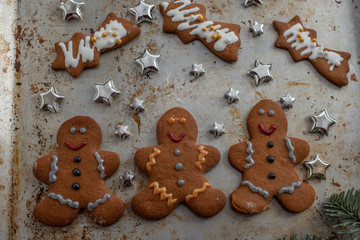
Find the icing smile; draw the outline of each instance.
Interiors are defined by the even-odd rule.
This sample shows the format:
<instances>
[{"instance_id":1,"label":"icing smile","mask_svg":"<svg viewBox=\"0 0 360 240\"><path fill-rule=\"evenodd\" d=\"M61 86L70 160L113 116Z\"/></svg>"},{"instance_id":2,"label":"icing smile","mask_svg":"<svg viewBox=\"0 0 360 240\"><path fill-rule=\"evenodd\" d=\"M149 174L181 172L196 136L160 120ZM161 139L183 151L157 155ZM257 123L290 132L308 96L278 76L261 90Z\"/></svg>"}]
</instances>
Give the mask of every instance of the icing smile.
<instances>
[{"instance_id":1,"label":"icing smile","mask_svg":"<svg viewBox=\"0 0 360 240\"><path fill-rule=\"evenodd\" d=\"M76 151L81 149L86 146L87 142L85 141L81 142L80 144L76 146L72 145L69 141L66 141L65 144L70 150Z\"/></svg>"},{"instance_id":2,"label":"icing smile","mask_svg":"<svg viewBox=\"0 0 360 240\"><path fill-rule=\"evenodd\" d=\"M269 129L265 129L262 123L259 123L258 126L261 132L266 135L271 135L277 128L277 126L273 124L271 125Z\"/></svg>"},{"instance_id":3,"label":"icing smile","mask_svg":"<svg viewBox=\"0 0 360 240\"><path fill-rule=\"evenodd\" d=\"M181 141L182 141L186 134L186 132L181 133L181 135L177 138L176 139L170 131L167 133L169 137L173 142L178 143Z\"/></svg>"}]
</instances>

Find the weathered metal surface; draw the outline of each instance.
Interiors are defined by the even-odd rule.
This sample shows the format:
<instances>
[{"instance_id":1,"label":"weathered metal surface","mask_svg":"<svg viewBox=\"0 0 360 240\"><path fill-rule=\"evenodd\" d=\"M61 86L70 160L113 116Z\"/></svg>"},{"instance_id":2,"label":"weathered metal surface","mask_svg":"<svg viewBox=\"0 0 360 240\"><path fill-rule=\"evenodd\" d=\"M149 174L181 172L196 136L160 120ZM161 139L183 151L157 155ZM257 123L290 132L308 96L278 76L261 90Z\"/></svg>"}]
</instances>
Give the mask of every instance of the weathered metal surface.
<instances>
[{"instance_id":1,"label":"weathered metal surface","mask_svg":"<svg viewBox=\"0 0 360 240\"><path fill-rule=\"evenodd\" d=\"M240 0L209 1L197 0L207 6L209 19L240 24L242 44L238 62L230 64L224 62L211 53L198 41L184 46L176 35L166 34L161 31L163 19L157 8L154 12L154 22L141 24L142 32L138 38L123 47L101 55L100 66L86 70L75 80L65 71L54 72L49 68L55 57L54 42L69 40L74 32L90 33L90 29L96 29L111 11L134 22L134 18L126 9L137 4L137 0L123 1L88 1L83 9L84 19L79 21L62 22L62 12L57 8L61 1L8 1L0 2L0 21L3 26L0 30L1 113L0 164L0 222L0 238L27 239L191 239L269 239L293 232L319 234L330 236L333 230L324 216L321 205L333 193L359 186L360 178L360 145L359 78L359 28L360 24L359 1L322 0L318 1L288 0L266 1L262 6L245 8ZM135 214L131 208L131 198L143 188L148 178L134 166L133 155L138 148L157 144L155 126L159 117L171 107L182 106L191 111L200 126L198 142L218 147L222 155L220 164L206 175L212 185L223 190L227 197L238 187L242 175L230 166L227 157L228 148L240 140L247 140L246 118L249 111L256 102L263 98L269 98L277 101L287 93L297 98L293 109L287 110L289 125L288 135L301 138L309 142L311 146L310 158L318 152L322 159L332 164L327 172L328 180L309 180L317 194L316 201L308 210L300 214L288 213L274 199L266 211L256 216L249 216L233 211L229 200L222 212L212 218L204 219L196 216L185 206L180 206L168 217L159 221L146 221ZM63 228L53 228L45 226L36 221L32 213L34 207L46 194L48 187L37 180L32 173L32 165L36 159L56 149L56 133L61 123L75 115L89 115L98 121L103 131L102 149L118 152L121 158L121 166L115 175L106 181L112 192L123 199L127 205L125 215L114 226L103 228L94 224L85 212L81 213L71 226ZM288 52L274 47L277 34L272 25L273 20L289 21L295 15L301 16L306 27L318 30L318 43L324 46L351 53L349 80L349 85L340 89L322 78L308 62L294 63ZM329 136L308 133L311 125L308 115L318 112L325 108L339 122L331 128ZM122 93L114 99L110 107L92 101L95 91L92 85L96 82L104 82L110 77ZM142 54L146 46L153 54L161 54L160 73L145 77L140 76L138 67L133 60ZM38 93L47 89L54 84L58 93L66 96L57 114L40 111ZM253 80L246 72L253 67L255 59L273 64L272 71L274 81L256 87ZM133 136L122 141L113 134L118 123L128 124ZM213 121L225 124L226 135L216 139L207 132ZM255 39L248 30L250 19L265 24L265 33ZM207 74L194 81L189 74L192 62L202 63ZM137 174L133 187L125 188L121 186L120 178L127 169ZM231 86L240 92L240 103L229 105L223 95ZM146 111L135 116L129 106L135 97L145 100ZM302 178L306 178L306 169L299 165L296 169ZM13 27L14 18L19 18Z\"/></svg>"}]
</instances>

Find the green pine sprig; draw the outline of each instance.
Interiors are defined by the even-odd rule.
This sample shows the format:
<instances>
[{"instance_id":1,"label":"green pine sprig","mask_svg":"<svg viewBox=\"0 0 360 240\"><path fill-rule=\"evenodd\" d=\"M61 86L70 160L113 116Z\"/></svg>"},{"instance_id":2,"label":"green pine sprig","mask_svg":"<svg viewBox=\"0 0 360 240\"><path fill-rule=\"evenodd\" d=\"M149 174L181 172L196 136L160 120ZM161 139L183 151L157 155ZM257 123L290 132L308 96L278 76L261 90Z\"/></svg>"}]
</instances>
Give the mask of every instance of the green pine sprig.
<instances>
[{"instance_id":1,"label":"green pine sprig","mask_svg":"<svg viewBox=\"0 0 360 240\"><path fill-rule=\"evenodd\" d=\"M333 194L323 205L326 215L329 219L338 222L332 227L343 229L338 232L340 234L348 234L352 233L357 235L354 240L360 240L360 190L351 189L351 190L341 192L340 194Z\"/></svg>"}]
</instances>

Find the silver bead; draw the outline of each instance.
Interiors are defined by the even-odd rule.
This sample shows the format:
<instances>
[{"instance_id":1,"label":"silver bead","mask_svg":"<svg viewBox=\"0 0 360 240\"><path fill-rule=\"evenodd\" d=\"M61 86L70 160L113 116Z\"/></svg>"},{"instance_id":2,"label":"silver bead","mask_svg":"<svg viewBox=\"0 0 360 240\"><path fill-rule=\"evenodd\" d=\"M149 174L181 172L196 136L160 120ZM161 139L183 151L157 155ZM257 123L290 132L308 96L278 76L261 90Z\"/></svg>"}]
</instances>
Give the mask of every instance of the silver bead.
<instances>
[{"instance_id":1,"label":"silver bead","mask_svg":"<svg viewBox=\"0 0 360 240\"><path fill-rule=\"evenodd\" d=\"M183 164L181 163L176 163L175 168L175 170L179 171L183 170Z\"/></svg>"},{"instance_id":2,"label":"silver bead","mask_svg":"<svg viewBox=\"0 0 360 240\"><path fill-rule=\"evenodd\" d=\"M174 151L174 155L179 156L181 155L181 150L179 149L175 149Z\"/></svg>"},{"instance_id":3,"label":"silver bead","mask_svg":"<svg viewBox=\"0 0 360 240\"><path fill-rule=\"evenodd\" d=\"M177 182L178 186L182 187L183 186L185 185L185 180L183 179L179 179Z\"/></svg>"}]
</instances>

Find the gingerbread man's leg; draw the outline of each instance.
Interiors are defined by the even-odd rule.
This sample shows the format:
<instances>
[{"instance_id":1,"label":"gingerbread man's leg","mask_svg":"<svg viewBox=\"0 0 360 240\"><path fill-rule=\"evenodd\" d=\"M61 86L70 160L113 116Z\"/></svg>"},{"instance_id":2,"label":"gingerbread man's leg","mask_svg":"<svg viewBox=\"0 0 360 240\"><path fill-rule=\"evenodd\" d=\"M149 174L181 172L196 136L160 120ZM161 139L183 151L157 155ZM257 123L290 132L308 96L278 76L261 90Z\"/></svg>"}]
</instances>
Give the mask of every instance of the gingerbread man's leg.
<instances>
[{"instance_id":1,"label":"gingerbread man's leg","mask_svg":"<svg viewBox=\"0 0 360 240\"><path fill-rule=\"evenodd\" d=\"M42 223L46 225L57 227L62 227L71 224L77 216L80 208L73 208L65 204L61 204L58 200L54 200L48 196L44 200L37 204L34 209L34 215L37 220Z\"/></svg>"},{"instance_id":2,"label":"gingerbread man's leg","mask_svg":"<svg viewBox=\"0 0 360 240\"><path fill-rule=\"evenodd\" d=\"M294 192L291 194L285 192L281 194L277 193L276 197L283 207L289 211L297 213L305 210L311 206L315 199L315 192L312 186L306 182L302 182L300 187L296 188L294 188Z\"/></svg>"},{"instance_id":3,"label":"gingerbread man's leg","mask_svg":"<svg viewBox=\"0 0 360 240\"><path fill-rule=\"evenodd\" d=\"M209 187L203 192L198 194L197 197L193 198L188 201L185 200L186 205L195 213L200 216L205 217L211 217L215 215L222 210L226 203L226 198L223 192L217 189L210 187Z\"/></svg>"},{"instance_id":4,"label":"gingerbread man's leg","mask_svg":"<svg viewBox=\"0 0 360 240\"><path fill-rule=\"evenodd\" d=\"M179 203L178 201L174 201L171 204L168 199L160 200L160 194L154 195L154 190L148 187L145 190L134 196L132 200L132 207L135 212L139 215L147 219L157 220L165 217L169 215L176 208ZM174 198L171 200L175 200Z\"/></svg>"},{"instance_id":5,"label":"gingerbread man's leg","mask_svg":"<svg viewBox=\"0 0 360 240\"><path fill-rule=\"evenodd\" d=\"M262 195L258 192L254 192L246 185L241 185L238 189L231 194L232 206L238 211L249 214L256 214L260 213L266 209L272 198L271 196L267 196L265 191Z\"/></svg>"},{"instance_id":6,"label":"gingerbread man's leg","mask_svg":"<svg viewBox=\"0 0 360 240\"><path fill-rule=\"evenodd\" d=\"M113 224L120 219L124 212L126 206L124 202L119 198L113 195L110 195L110 193L108 193L103 196L96 201L100 204L97 204L95 200L95 202L89 204L87 208L91 218L92 218L95 223L101 226L108 226Z\"/></svg>"}]
</instances>

